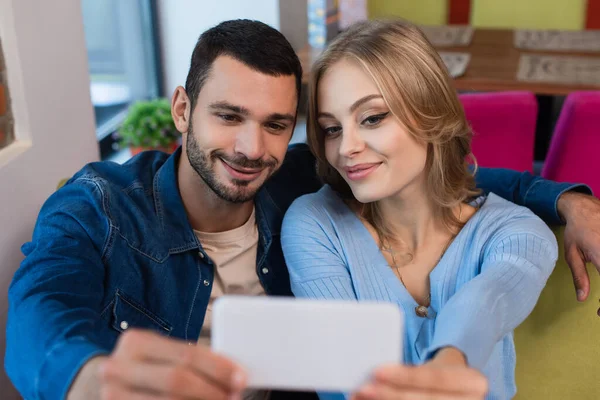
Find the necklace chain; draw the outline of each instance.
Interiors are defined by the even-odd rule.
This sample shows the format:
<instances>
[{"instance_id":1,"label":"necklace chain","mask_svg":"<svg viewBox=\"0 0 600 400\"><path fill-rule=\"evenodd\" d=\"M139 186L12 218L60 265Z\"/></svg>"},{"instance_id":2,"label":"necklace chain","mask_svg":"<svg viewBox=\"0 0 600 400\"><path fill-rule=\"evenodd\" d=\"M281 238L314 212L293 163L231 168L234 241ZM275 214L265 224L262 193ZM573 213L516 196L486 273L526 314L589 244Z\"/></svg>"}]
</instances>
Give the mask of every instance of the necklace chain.
<instances>
[{"instance_id":1,"label":"necklace chain","mask_svg":"<svg viewBox=\"0 0 600 400\"><path fill-rule=\"evenodd\" d=\"M392 260L392 266L396 271L399 278L403 286L406 288L406 285L404 281L396 257L399 253L395 251L388 240L387 243L382 243L382 246L380 246L380 250L389 254ZM419 303L415 310L418 316L425 317L427 316L427 307L429 307L431 300L431 291L430 291L425 302L423 305ZM449 247L451 243L456 236L454 233L449 239L446 244L437 261L438 264L444 255ZM414 255L411 253L406 253L409 259L403 266L413 261ZM463 210L461 205L459 215L459 222L462 218L462 212Z\"/></svg>"}]
</instances>

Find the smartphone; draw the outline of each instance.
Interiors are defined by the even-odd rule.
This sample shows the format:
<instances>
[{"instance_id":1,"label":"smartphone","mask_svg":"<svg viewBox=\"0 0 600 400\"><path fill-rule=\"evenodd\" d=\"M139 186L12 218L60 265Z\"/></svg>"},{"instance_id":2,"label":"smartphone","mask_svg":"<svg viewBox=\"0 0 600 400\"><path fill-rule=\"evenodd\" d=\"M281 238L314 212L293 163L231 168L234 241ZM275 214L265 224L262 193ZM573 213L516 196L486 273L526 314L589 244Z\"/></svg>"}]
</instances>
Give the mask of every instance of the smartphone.
<instances>
[{"instance_id":1,"label":"smartphone","mask_svg":"<svg viewBox=\"0 0 600 400\"><path fill-rule=\"evenodd\" d=\"M244 368L247 373L250 388L308 391L339 392L352 392L368 381L374 369L385 364L402 362L404 319L399 306L389 303L314 300L274 297L223 296L214 302L211 341L212 350L224 355Z\"/></svg>"}]
</instances>

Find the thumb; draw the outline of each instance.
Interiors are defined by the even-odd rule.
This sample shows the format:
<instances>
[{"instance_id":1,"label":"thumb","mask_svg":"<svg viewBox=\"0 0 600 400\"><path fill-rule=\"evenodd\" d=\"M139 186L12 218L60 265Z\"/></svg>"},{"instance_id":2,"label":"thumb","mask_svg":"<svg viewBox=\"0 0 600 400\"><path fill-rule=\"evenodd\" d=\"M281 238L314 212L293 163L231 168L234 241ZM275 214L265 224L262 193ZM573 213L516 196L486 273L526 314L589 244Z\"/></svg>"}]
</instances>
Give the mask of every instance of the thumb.
<instances>
[{"instance_id":1,"label":"thumb","mask_svg":"<svg viewBox=\"0 0 600 400\"><path fill-rule=\"evenodd\" d=\"M571 271L578 301L585 301L589 293L590 282L584 258L575 243L565 243L565 258Z\"/></svg>"}]
</instances>

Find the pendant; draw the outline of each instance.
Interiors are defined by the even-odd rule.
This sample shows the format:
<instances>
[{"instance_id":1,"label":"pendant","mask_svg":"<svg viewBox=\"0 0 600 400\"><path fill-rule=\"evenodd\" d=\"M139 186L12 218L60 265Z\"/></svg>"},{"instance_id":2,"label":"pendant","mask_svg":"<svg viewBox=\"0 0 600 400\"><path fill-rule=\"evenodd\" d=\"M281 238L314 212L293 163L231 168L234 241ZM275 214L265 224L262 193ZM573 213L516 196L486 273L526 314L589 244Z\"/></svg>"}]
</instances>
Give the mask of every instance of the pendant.
<instances>
[{"instance_id":1,"label":"pendant","mask_svg":"<svg viewBox=\"0 0 600 400\"><path fill-rule=\"evenodd\" d=\"M415 312L417 316L425 318L428 316L428 308L424 306L420 305L416 307L415 308Z\"/></svg>"}]
</instances>

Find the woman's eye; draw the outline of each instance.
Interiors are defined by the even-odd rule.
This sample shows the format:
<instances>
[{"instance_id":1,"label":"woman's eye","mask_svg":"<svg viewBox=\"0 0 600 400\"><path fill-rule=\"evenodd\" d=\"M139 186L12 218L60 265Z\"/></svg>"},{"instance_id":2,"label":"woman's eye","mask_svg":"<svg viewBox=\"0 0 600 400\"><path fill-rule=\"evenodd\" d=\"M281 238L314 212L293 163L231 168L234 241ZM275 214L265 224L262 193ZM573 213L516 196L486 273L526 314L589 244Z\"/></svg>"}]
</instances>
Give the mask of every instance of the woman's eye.
<instances>
[{"instance_id":1,"label":"woman's eye","mask_svg":"<svg viewBox=\"0 0 600 400\"><path fill-rule=\"evenodd\" d=\"M368 126L375 126L379 124L382 120L386 118L389 113L390 112L386 112L386 113L379 114L371 116L363 120L362 124Z\"/></svg>"},{"instance_id":2,"label":"woman's eye","mask_svg":"<svg viewBox=\"0 0 600 400\"><path fill-rule=\"evenodd\" d=\"M334 127L323 128L323 130L326 136L333 136L341 132L341 127L337 126L332 126Z\"/></svg>"}]
</instances>

